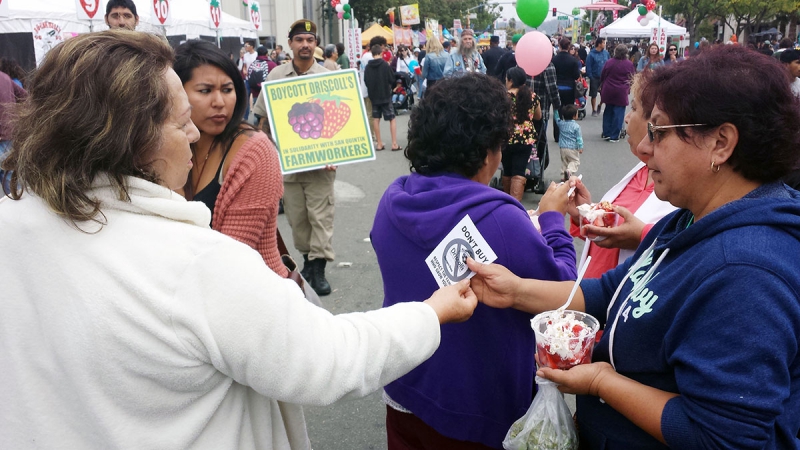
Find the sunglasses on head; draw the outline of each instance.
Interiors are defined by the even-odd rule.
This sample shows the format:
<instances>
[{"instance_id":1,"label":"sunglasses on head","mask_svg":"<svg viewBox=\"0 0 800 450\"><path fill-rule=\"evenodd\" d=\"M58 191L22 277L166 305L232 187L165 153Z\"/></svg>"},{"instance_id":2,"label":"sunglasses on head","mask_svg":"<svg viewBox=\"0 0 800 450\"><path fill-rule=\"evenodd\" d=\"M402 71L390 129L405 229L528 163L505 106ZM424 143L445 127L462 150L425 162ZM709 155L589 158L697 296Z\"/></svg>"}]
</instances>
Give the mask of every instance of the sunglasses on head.
<instances>
[{"instance_id":1,"label":"sunglasses on head","mask_svg":"<svg viewBox=\"0 0 800 450\"><path fill-rule=\"evenodd\" d=\"M650 143L654 142L656 139L656 133L662 130L680 128L687 128L692 127L707 126L707 124L691 124L669 125L657 126L652 124L651 122L648 122L647 127L647 133Z\"/></svg>"}]
</instances>

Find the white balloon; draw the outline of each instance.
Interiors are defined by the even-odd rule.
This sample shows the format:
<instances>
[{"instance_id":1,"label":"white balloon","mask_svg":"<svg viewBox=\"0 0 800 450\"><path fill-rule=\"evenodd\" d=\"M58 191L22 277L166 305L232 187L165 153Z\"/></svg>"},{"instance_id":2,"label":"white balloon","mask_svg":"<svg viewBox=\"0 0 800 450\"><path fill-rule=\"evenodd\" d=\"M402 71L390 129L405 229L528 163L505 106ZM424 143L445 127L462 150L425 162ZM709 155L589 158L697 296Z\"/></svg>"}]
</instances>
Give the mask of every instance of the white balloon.
<instances>
[{"instance_id":1,"label":"white balloon","mask_svg":"<svg viewBox=\"0 0 800 450\"><path fill-rule=\"evenodd\" d=\"M649 24L649 20L646 16L638 23L642 26L647 26Z\"/></svg>"},{"instance_id":2,"label":"white balloon","mask_svg":"<svg viewBox=\"0 0 800 450\"><path fill-rule=\"evenodd\" d=\"M649 20L654 20L656 17L655 13L653 11L649 11L646 16Z\"/></svg>"},{"instance_id":3,"label":"white balloon","mask_svg":"<svg viewBox=\"0 0 800 450\"><path fill-rule=\"evenodd\" d=\"M341 0L341 4L349 4L349 0Z\"/></svg>"},{"instance_id":4,"label":"white balloon","mask_svg":"<svg viewBox=\"0 0 800 450\"><path fill-rule=\"evenodd\" d=\"M335 10L338 12L342 12L344 11L343 4L341 3L336 5Z\"/></svg>"}]
</instances>

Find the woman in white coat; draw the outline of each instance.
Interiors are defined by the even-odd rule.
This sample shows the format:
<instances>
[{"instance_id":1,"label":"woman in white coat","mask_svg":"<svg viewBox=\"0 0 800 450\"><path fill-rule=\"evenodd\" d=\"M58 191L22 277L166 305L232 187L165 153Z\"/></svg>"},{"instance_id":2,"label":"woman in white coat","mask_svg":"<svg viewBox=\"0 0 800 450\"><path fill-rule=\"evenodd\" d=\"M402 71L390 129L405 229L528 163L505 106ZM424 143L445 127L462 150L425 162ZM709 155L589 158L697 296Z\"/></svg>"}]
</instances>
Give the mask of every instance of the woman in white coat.
<instances>
[{"instance_id":1,"label":"woman in white coat","mask_svg":"<svg viewBox=\"0 0 800 450\"><path fill-rule=\"evenodd\" d=\"M631 104L631 109L625 117L629 143L631 151L640 161L634 168L603 196L600 201L607 201L613 204L615 210L621 217L621 224L612 228L608 228L586 225L585 231L592 236L599 236L595 241L587 240L578 267L583 266L588 256L593 256L584 277L598 278L604 273L630 257L641 241L655 223L676 208L669 203L658 199L653 191L654 183L646 164L649 157L636 150L638 145L647 134L647 123L652 106L648 101L646 87L652 72L647 71L639 74L634 78L632 89L634 95ZM568 211L571 217L571 235L580 236L580 217L576 206L592 202L591 193L581 181L573 177L576 189Z\"/></svg>"},{"instance_id":2,"label":"woman in white coat","mask_svg":"<svg viewBox=\"0 0 800 450\"><path fill-rule=\"evenodd\" d=\"M186 93L172 66L173 50L157 36L130 31L112 30L78 36L52 49L33 78L28 101L19 109L14 131L14 145L2 167L13 170L10 196L0 198L0 235L3 312L0 317L0 448L273 449L310 449L301 404L329 404L341 398L363 396L396 379L430 357L439 345L441 323L466 320L477 304L466 283L442 289L425 302L409 302L376 311L335 316L307 302L294 282L274 274L254 249L209 228L210 212L202 202L188 202L174 191L185 184L193 156L189 145L200 137Z\"/></svg>"}]
</instances>

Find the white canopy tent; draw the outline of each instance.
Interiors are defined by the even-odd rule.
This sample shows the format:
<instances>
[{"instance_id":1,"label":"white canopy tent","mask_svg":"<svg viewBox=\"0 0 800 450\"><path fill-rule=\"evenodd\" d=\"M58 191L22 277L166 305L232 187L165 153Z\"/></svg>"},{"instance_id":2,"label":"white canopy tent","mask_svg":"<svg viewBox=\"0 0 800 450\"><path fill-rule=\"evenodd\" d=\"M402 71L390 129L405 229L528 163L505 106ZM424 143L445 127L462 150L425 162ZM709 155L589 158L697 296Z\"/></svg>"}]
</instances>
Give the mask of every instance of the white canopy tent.
<instances>
[{"instance_id":1,"label":"white canopy tent","mask_svg":"<svg viewBox=\"0 0 800 450\"><path fill-rule=\"evenodd\" d=\"M33 27L32 22L52 21L57 22L64 33L85 33L90 31L90 21L77 19L75 0L4 0L9 2L9 10L8 17L0 17L0 33L30 33ZM170 0L171 25L165 26L166 36L182 35L191 36L216 36L216 31L210 24L209 4L204 0ZM223 12L220 27L220 36L257 38L257 33L252 23L235 17ZM137 30L163 33L160 25L156 26L157 21L152 18L152 2L141 0L134 0L140 20L140 24ZM94 32L107 29L103 18L105 13L105 2L101 0L101 4L92 22Z\"/></svg>"},{"instance_id":2,"label":"white canopy tent","mask_svg":"<svg viewBox=\"0 0 800 450\"><path fill-rule=\"evenodd\" d=\"M614 22L610 25L600 30L600 37L607 38L642 38L652 36L654 29L658 28L659 24L659 16L654 13L655 17L645 26L640 25L637 20L639 13L635 9ZM685 35L687 29L674 24L660 17L660 22L661 28L665 30L667 36Z\"/></svg>"},{"instance_id":3,"label":"white canopy tent","mask_svg":"<svg viewBox=\"0 0 800 450\"><path fill-rule=\"evenodd\" d=\"M97 0L100 4L92 21L78 18L76 0L4 0L9 9L0 12L0 56L14 59L28 71L36 66L50 48L68 38L78 34L104 30L108 28L104 21L106 0ZM259 38L252 22L239 19L223 12L218 30L211 24L209 3L205 0L169 0L170 10L169 25L161 26L153 17L152 0L134 0L140 20L137 30L166 36L173 47L187 39L201 38L218 41L226 53L237 54L244 38Z\"/></svg>"}]
</instances>

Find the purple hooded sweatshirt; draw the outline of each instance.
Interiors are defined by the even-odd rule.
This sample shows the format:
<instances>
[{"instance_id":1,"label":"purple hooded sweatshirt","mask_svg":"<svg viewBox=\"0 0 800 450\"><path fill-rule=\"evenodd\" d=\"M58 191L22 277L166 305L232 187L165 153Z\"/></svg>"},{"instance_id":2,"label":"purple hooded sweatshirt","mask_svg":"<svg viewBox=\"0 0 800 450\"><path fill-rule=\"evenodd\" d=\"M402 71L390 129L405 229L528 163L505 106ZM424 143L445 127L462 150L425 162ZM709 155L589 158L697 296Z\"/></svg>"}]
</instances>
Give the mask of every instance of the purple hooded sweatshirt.
<instances>
[{"instance_id":1,"label":"purple hooded sweatshirt","mask_svg":"<svg viewBox=\"0 0 800 450\"><path fill-rule=\"evenodd\" d=\"M519 276L547 280L570 280L576 277L576 261L572 238L564 228L564 216L554 211L540 215L541 234L535 229L522 205L509 195L456 174L422 175L414 173L399 178L389 186L378 207L371 235L384 283L384 307L400 302L424 301L439 287L424 260L467 213L497 256L496 263L506 267ZM386 393L395 401L442 434L454 439L478 442L501 450L503 439L513 422L525 413L534 395L535 343L530 323L532 315L513 309L495 309L479 304L471 318L463 323L442 325L440 346L432 357L406 375L386 386Z\"/></svg>"}]
</instances>

